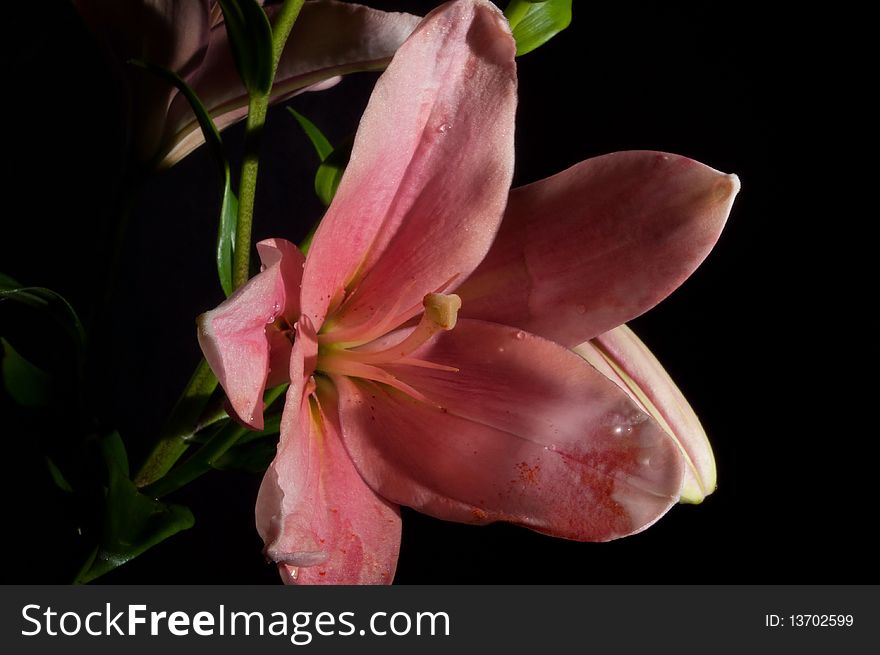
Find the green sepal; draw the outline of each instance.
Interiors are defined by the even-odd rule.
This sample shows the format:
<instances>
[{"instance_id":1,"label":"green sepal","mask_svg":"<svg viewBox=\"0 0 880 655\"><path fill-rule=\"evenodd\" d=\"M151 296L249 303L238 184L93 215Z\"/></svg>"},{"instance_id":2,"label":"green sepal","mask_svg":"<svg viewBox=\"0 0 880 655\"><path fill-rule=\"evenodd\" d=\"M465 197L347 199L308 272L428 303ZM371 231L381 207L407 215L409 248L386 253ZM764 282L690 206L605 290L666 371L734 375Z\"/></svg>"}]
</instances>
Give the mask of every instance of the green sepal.
<instances>
[{"instance_id":1,"label":"green sepal","mask_svg":"<svg viewBox=\"0 0 880 655\"><path fill-rule=\"evenodd\" d=\"M519 0L512 0L504 12L509 22L517 46L516 55L521 56L539 47L569 26L572 16L571 10L572 0L545 0L541 1Z\"/></svg>"},{"instance_id":2,"label":"green sepal","mask_svg":"<svg viewBox=\"0 0 880 655\"><path fill-rule=\"evenodd\" d=\"M107 468L107 481L103 525L100 543L76 578L76 583L88 583L122 565L175 534L194 525L194 518L190 510L183 506L163 503L140 493L130 478L128 460L124 445L119 434L114 432L103 439L100 445L101 453Z\"/></svg>"},{"instance_id":3,"label":"green sepal","mask_svg":"<svg viewBox=\"0 0 880 655\"><path fill-rule=\"evenodd\" d=\"M219 0L234 60L243 83L251 96L265 96L270 92L274 73L273 64L272 28L267 16L257 0Z\"/></svg>"}]
</instances>

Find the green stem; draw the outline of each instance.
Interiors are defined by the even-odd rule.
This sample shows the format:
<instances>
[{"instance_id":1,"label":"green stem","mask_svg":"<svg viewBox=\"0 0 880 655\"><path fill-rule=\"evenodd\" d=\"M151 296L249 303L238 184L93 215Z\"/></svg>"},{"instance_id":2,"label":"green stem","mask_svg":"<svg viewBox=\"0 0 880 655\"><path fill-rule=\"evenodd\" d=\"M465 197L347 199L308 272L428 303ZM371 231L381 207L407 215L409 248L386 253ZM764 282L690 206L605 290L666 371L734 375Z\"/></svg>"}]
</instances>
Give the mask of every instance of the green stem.
<instances>
[{"instance_id":1,"label":"green stem","mask_svg":"<svg viewBox=\"0 0 880 655\"><path fill-rule=\"evenodd\" d=\"M253 214L256 191L260 144L268 106L269 95L250 98L245 128L244 158L242 165L239 189L239 201L233 264L233 288L238 288L248 281L250 274L250 257Z\"/></svg>"},{"instance_id":2,"label":"green stem","mask_svg":"<svg viewBox=\"0 0 880 655\"><path fill-rule=\"evenodd\" d=\"M202 360L174 408L160 439L136 476L135 483L140 487L152 485L165 476L188 448L200 417L218 383L206 362ZM249 279L250 255L253 215L259 160L259 148L270 97L268 93L250 97L249 111L246 119L244 153L239 190L239 207L233 264L233 288L239 288ZM273 82L279 61L288 37L305 0L285 0L273 26L272 41L273 63L272 78Z\"/></svg>"},{"instance_id":3,"label":"green stem","mask_svg":"<svg viewBox=\"0 0 880 655\"><path fill-rule=\"evenodd\" d=\"M249 278L253 214L258 174L260 144L271 93L250 96L245 129L244 155L239 186L239 202L233 265L233 289L242 286ZM286 0L283 5L272 28L272 44L273 60L272 77L273 81L287 39L304 3L304 0Z\"/></svg>"},{"instance_id":4,"label":"green stem","mask_svg":"<svg viewBox=\"0 0 880 655\"><path fill-rule=\"evenodd\" d=\"M200 363L176 404L158 442L139 471L134 481L137 486L142 487L152 483L164 476L189 447L194 428L205 406L209 400L218 383L217 379L204 359Z\"/></svg>"},{"instance_id":5,"label":"green stem","mask_svg":"<svg viewBox=\"0 0 880 655\"><path fill-rule=\"evenodd\" d=\"M191 457L169 473L144 489L144 493L155 498L159 498L179 489L199 477L213 468L216 461L246 435L273 434L277 433L278 427L277 421L272 423L267 419L266 427L262 433L254 434L251 430L231 421L216 433ZM264 397L265 408L269 408L275 400L285 392L288 386L284 384L273 388L267 391Z\"/></svg>"},{"instance_id":6,"label":"green stem","mask_svg":"<svg viewBox=\"0 0 880 655\"><path fill-rule=\"evenodd\" d=\"M305 0L285 0L281 9L272 28L273 34L272 38L273 56L273 81L284 48L291 30L299 15L301 9Z\"/></svg>"}]
</instances>

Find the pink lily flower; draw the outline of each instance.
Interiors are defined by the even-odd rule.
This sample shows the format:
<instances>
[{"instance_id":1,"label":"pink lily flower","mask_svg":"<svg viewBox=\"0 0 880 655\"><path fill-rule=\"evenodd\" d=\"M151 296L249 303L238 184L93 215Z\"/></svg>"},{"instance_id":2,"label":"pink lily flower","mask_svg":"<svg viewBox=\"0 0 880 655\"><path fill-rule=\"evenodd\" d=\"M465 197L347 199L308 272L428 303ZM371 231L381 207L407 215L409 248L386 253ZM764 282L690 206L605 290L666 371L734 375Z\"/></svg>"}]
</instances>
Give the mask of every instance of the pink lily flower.
<instances>
[{"instance_id":1,"label":"pink lily flower","mask_svg":"<svg viewBox=\"0 0 880 655\"><path fill-rule=\"evenodd\" d=\"M686 423L666 417L672 436L650 414L668 400L663 375L632 374L656 405L638 401L571 349L592 339L616 362L611 333L664 298L698 267L718 238L739 185L737 179L686 158L654 152L623 152L590 159L546 180L511 191L516 93L515 45L503 15L486 0L461 0L438 7L409 37L378 82L360 124L349 167L305 258L291 243L277 238L257 244L264 270L199 321L199 342L239 418L255 428L262 427L262 395L266 386L290 379L277 454L264 478L256 506L257 528L286 583L389 583L394 576L400 540L401 504L438 518L475 524L506 520L552 536L585 541L606 541L643 531L679 501L688 468L707 454ZM621 372L648 360L626 351ZM701 468L690 473L705 489L714 484Z\"/></svg>"},{"instance_id":2,"label":"pink lily flower","mask_svg":"<svg viewBox=\"0 0 880 655\"><path fill-rule=\"evenodd\" d=\"M242 119L247 113L247 96L234 64L220 7L216 0L131 0L75 0L76 6L89 28L105 42L121 64L133 58L143 59L173 71L193 87L220 130ZM302 92L325 89L339 81L341 75L357 71L381 70L422 18L409 14L378 11L364 6L328 0L306 1L279 63L271 102L280 102ZM173 166L205 141L187 100L177 90L148 72L126 68L123 72L130 85L131 129L138 158L164 168ZM278 5L266 8L271 21L278 9Z\"/></svg>"}]
</instances>

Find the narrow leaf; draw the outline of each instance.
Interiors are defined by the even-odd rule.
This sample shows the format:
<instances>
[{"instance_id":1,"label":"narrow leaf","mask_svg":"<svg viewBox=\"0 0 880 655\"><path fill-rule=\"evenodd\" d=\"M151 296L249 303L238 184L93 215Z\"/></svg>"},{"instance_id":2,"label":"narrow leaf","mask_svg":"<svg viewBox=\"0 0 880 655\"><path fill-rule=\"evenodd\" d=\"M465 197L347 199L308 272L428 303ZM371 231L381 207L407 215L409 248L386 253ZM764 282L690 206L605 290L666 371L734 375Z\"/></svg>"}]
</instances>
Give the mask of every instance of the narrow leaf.
<instances>
[{"instance_id":1,"label":"narrow leaf","mask_svg":"<svg viewBox=\"0 0 880 655\"><path fill-rule=\"evenodd\" d=\"M53 481L58 488L67 493L73 493L73 489L53 460L46 455L45 459L48 471Z\"/></svg>"},{"instance_id":2,"label":"narrow leaf","mask_svg":"<svg viewBox=\"0 0 880 655\"><path fill-rule=\"evenodd\" d=\"M273 73L272 29L267 16L257 0L219 0L223 13L233 57L243 83L251 96L260 96L267 95L271 89Z\"/></svg>"},{"instance_id":3,"label":"narrow leaf","mask_svg":"<svg viewBox=\"0 0 880 655\"><path fill-rule=\"evenodd\" d=\"M222 289L227 297L234 291L233 282L232 264L235 250L235 240L238 212L238 199L231 187L231 180L227 166L221 209L220 220L218 230L216 257L218 273Z\"/></svg>"},{"instance_id":4,"label":"narrow leaf","mask_svg":"<svg viewBox=\"0 0 880 655\"><path fill-rule=\"evenodd\" d=\"M311 121L291 107L286 108L297 121L311 142L322 163L333 151L333 147L329 141L319 129Z\"/></svg>"},{"instance_id":5,"label":"narrow leaf","mask_svg":"<svg viewBox=\"0 0 880 655\"><path fill-rule=\"evenodd\" d=\"M330 153L318 168L315 179L315 190L320 200L325 206L329 206L332 201L349 161L354 140L353 134Z\"/></svg>"},{"instance_id":6,"label":"narrow leaf","mask_svg":"<svg viewBox=\"0 0 880 655\"><path fill-rule=\"evenodd\" d=\"M0 272L0 290L7 290L16 288L22 286L15 280L9 276L8 276Z\"/></svg>"},{"instance_id":7,"label":"narrow leaf","mask_svg":"<svg viewBox=\"0 0 880 655\"><path fill-rule=\"evenodd\" d=\"M0 287L0 305L9 304L27 307L54 320L69 336L77 347L78 356L84 352L86 339L84 329L73 307L59 294L49 289L40 287L22 287L17 286L9 288ZM12 283L11 278L5 278L7 282Z\"/></svg>"},{"instance_id":8,"label":"narrow leaf","mask_svg":"<svg viewBox=\"0 0 880 655\"><path fill-rule=\"evenodd\" d=\"M182 506L163 503L139 493L129 476L128 460L124 445L118 433L112 433L101 442L101 449L108 473L105 510L101 542L93 558L77 578L77 582L87 583L118 567L177 533L193 526L194 518L190 510Z\"/></svg>"},{"instance_id":9,"label":"narrow leaf","mask_svg":"<svg viewBox=\"0 0 880 655\"><path fill-rule=\"evenodd\" d=\"M3 385L12 399L21 406L32 408L44 407L50 404L52 387L50 376L21 355L4 339L0 338L0 344L3 350L2 362L1 366Z\"/></svg>"},{"instance_id":10,"label":"narrow leaf","mask_svg":"<svg viewBox=\"0 0 880 655\"><path fill-rule=\"evenodd\" d=\"M557 34L568 27L571 21L571 10L572 0L546 0L538 2L534 2L527 0L512 0L504 12L510 23L512 32L517 44L517 56L524 55L544 44Z\"/></svg>"},{"instance_id":11,"label":"narrow leaf","mask_svg":"<svg viewBox=\"0 0 880 655\"><path fill-rule=\"evenodd\" d=\"M218 167L221 185L223 189L216 251L216 260L220 284L227 297L234 291L232 283L232 264L235 248L235 238L238 209L238 199L232 189L229 163L225 153L221 137L207 109L190 86L174 72L159 66L139 60L132 60L128 63L142 68L161 77L176 87L188 102L199 124L206 142Z\"/></svg>"},{"instance_id":12,"label":"narrow leaf","mask_svg":"<svg viewBox=\"0 0 880 655\"><path fill-rule=\"evenodd\" d=\"M219 470L239 470L252 473L261 473L266 470L276 454L277 446L277 439L269 439L265 437L274 437L279 434L281 415L277 414L273 416L266 417L264 429L258 432L249 432L240 437L235 445L210 462L212 467Z\"/></svg>"},{"instance_id":13,"label":"narrow leaf","mask_svg":"<svg viewBox=\"0 0 880 655\"><path fill-rule=\"evenodd\" d=\"M235 446L211 464L216 470L237 470L252 473L264 473L276 455L277 443L269 440L263 440L258 442Z\"/></svg>"},{"instance_id":14,"label":"narrow leaf","mask_svg":"<svg viewBox=\"0 0 880 655\"><path fill-rule=\"evenodd\" d=\"M315 177L315 190L318 197L325 206L329 206L335 194L349 160L354 139L353 134L335 149L320 130L307 118L292 108L288 108L293 117L297 120L311 142L321 161ZM307 239L305 245L310 244L310 235Z\"/></svg>"}]
</instances>

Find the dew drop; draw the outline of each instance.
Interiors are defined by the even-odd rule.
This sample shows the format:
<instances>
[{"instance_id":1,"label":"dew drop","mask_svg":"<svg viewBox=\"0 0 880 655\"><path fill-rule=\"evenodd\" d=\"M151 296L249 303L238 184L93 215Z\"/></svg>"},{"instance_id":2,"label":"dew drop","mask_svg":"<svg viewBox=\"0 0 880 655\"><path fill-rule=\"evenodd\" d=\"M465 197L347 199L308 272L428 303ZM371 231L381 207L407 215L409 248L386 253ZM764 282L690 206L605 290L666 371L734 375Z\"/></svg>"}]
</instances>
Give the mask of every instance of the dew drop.
<instances>
[{"instance_id":1,"label":"dew drop","mask_svg":"<svg viewBox=\"0 0 880 655\"><path fill-rule=\"evenodd\" d=\"M523 340L525 336L525 333L522 331L518 331L515 336L516 339L519 340Z\"/></svg>"},{"instance_id":2,"label":"dew drop","mask_svg":"<svg viewBox=\"0 0 880 655\"><path fill-rule=\"evenodd\" d=\"M640 422L638 414L633 416L629 416L622 413L612 413L606 420L612 434L616 437L624 437L632 434L634 425Z\"/></svg>"},{"instance_id":3,"label":"dew drop","mask_svg":"<svg viewBox=\"0 0 880 655\"><path fill-rule=\"evenodd\" d=\"M502 347L498 347L498 349L497 349L499 353L503 353L504 352L504 348Z\"/></svg>"},{"instance_id":4,"label":"dew drop","mask_svg":"<svg viewBox=\"0 0 880 655\"><path fill-rule=\"evenodd\" d=\"M451 127L450 123L444 122L437 127L437 132L441 134L445 134Z\"/></svg>"}]
</instances>

